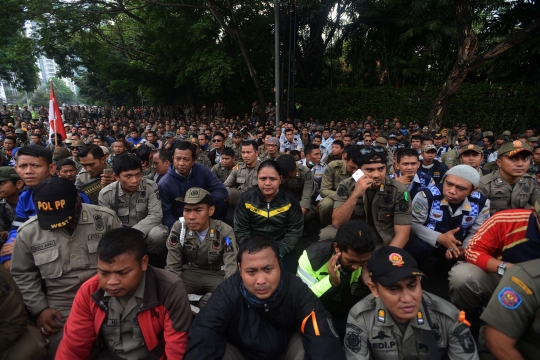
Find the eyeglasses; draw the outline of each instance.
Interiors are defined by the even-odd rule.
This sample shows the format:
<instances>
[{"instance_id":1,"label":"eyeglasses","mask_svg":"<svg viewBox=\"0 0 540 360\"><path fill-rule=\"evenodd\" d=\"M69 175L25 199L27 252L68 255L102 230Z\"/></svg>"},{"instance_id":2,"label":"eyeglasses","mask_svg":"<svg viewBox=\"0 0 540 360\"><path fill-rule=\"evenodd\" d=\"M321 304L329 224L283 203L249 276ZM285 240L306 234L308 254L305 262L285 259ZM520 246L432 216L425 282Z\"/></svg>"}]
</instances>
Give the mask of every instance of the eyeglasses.
<instances>
[{"instance_id":1,"label":"eyeglasses","mask_svg":"<svg viewBox=\"0 0 540 360\"><path fill-rule=\"evenodd\" d=\"M211 141L215 143L216 142L222 142L222 140L218 139L214 139Z\"/></svg>"},{"instance_id":2,"label":"eyeglasses","mask_svg":"<svg viewBox=\"0 0 540 360\"><path fill-rule=\"evenodd\" d=\"M379 146L375 146L373 147L368 147L370 148L365 147L359 150L362 155L367 155L373 152L377 153L381 153L385 151L383 147Z\"/></svg>"}]
</instances>

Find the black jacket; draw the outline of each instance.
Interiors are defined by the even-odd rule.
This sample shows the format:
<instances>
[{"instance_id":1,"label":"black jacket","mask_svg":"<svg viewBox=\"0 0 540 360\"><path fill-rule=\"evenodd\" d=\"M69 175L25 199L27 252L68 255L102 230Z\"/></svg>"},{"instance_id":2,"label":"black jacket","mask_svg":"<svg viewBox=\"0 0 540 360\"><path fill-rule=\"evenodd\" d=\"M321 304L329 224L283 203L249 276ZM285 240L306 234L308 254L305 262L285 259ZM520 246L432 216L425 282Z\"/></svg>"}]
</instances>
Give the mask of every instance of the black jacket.
<instances>
[{"instance_id":1,"label":"black jacket","mask_svg":"<svg viewBox=\"0 0 540 360\"><path fill-rule=\"evenodd\" d=\"M239 243L247 239L254 233L264 233L270 235L278 244L280 248L280 255L284 256L293 250L298 240L303 234L303 225L304 219L299 202L295 195L291 192L281 187L272 202L268 203L257 185L243 193L236 207L234 217L234 230Z\"/></svg>"},{"instance_id":2,"label":"black jacket","mask_svg":"<svg viewBox=\"0 0 540 360\"><path fill-rule=\"evenodd\" d=\"M189 331L187 349L184 360L208 360L221 359L225 353L226 341L237 347L247 359L266 360L274 360L285 351L293 332L300 330L303 320L314 312L320 335L315 334L312 317L308 318L302 336L306 359L345 359L339 338L333 329L331 317L311 290L297 277L281 269L283 284L280 294L271 302L260 307L249 306L240 290L241 277L238 272L224 281L215 291L207 304L196 317Z\"/></svg>"}]
</instances>

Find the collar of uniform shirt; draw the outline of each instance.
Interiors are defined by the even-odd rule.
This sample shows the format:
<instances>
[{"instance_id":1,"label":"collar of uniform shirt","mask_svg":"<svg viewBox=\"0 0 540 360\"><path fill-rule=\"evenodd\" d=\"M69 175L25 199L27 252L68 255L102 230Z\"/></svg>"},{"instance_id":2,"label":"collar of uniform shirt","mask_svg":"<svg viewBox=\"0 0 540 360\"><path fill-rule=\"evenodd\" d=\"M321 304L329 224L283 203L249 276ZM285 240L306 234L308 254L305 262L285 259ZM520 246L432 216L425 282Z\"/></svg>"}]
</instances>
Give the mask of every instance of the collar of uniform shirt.
<instances>
[{"instance_id":1,"label":"collar of uniform shirt","mask_svg":"<svg viewBox=\"0 0 540 360\"><path fill-rule=\"evenodd\" d=\"M208 228L204 231L200 232L196 232L199 238L201 244L203 242L206 237L209 230L209 228Z\"/></svg>"}]
</instances>

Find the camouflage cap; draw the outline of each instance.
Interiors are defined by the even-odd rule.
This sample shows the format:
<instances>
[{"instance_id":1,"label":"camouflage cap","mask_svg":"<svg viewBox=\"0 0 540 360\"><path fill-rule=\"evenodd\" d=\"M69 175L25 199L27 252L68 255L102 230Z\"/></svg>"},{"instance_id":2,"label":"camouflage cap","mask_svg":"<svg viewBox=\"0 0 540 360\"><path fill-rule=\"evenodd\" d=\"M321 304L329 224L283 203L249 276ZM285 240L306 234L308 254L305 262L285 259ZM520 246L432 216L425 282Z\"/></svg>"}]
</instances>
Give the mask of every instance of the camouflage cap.
<instances>
[{"instance_id":1,"label":"camouflage cap","mask_svg":"<svg viewBox=\"0 0 540 360\"><path fill-rule=\"evenodd\" d=\"M84 144L85 143L81 140L73 140L71 144L71 147L82 147Z\"/></svg>"},{"instance_id":2,"label":"camouflage cap","mask_svg":"<svg viewBox=\"0 0 540 360\"><path fill-rule=\"evenodd\" d=\"M212 198L210 193L206 190L198 187L194 187L187 190L185 196L183 200L178 200L186 204L207 204L213 206L214 202Z\"/></svg>"},{"instance_id":3,"label":"camouflage cap","mask_svg":"<svg viewBox=\"0 0 540 360\"><path fill-rule=\"evenodd\" d=\"M54 149L53 154L53 158L58 160L67 158L71 156L71 152L67 148L63 147L58 147Z\"/></svg>"},{"instance_id":4,"label":"camouflage cap","mask_svg":"<svg viewBox=\"0 0 540 360\"><path fill-rule=\"evenodd\" d=\"M433 151L437 152L437 149L435 145L431 144L427 144L422 147L422 152L426 152Z\"/></svg>"},{"instance_id":5,"label":"camouflage cap","mask_svg":"<svg viewBox=\"0 0 540 360\"><path fill-rule=\"evenodd\" d=\"M15 134L23 134L26 132L22 129L16 129L15 132Z\"/></svg>"},{"instance_id":6,"label":"camouflage cap","mask_svg":"<svg viewBox=\"0 0 540 360\"><path fill-rule=\"evenodd\" d=\"M531 156L533 153L531 147L527 144L522 142L522 141L517 140L512 142L508 142L501 146L501 147L498 151L498 157L505 155L510 157L514 156L523 151L529 152Z\"/></svg>"},{"instance_id":7,"label":"camouflage cap","mask_svg":"<svg viewBox=\"0 0 540 360\"><path fill-rule=\"evenodd\" d=\"M13 180L19 180L21 179L19 175L16 172L13 167L7 166L2 166L4 167L0 167L0 181Z\"/></svg>"},{"instance_id":8,"label":"camouflage cap","mask_svg":"<svg viewBox=\"0 0 540 360\"><path fill-rule=\"evenodd\" d=\"M502 135L505 135L510 136L511 134L512 133L508 130L504 130L506 131L503 131Z\"/></svg>"},{"instance_id":9,"label":"camouflage cap","mask_svg":"<svg viewBox=\"0 0 540 360\"><path fill-rule=\"evenodd\" d=\"M538 142L538 137L530 137L526 140L529 142Z\"/></svg>"},{"instance_id":10,"label":"camouflage cap","mask_svg":"<svg viewBox=\"0 0 540 360\"><path fill-rule=\"evenodd\" d=\"M483 150L480 146L472 144L467 145L463 146L459 149L459 153L460 155L468 151L474 151L478 153L483 154Z\"/></svg>"}]
</instances>

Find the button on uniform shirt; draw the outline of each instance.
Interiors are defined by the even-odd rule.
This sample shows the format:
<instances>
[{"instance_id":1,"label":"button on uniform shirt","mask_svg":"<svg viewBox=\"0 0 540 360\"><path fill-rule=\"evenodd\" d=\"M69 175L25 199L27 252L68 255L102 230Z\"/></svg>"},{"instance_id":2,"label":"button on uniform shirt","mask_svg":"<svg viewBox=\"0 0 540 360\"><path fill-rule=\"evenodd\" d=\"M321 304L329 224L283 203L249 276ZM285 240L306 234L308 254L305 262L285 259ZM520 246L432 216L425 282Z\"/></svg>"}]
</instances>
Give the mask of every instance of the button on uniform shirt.
<instances>
[{"instance_id":1,"label":"button on uniform shirt","mask_svg":"<svg viewBox=\"0 0 540 360\"><path fill-rule=\"evenodd\" d=\"M137 317L138 311L142 305L145 287L146 277L146 272L134 293L128 297L113 297L105 291L103 300L108 301L108 309L106 321L101 328L101 332L108 348L106 351L113 351L115 355L122 359L130 360L137 359L145 359L148 353Z\"/></svg>"}]
</instances>

